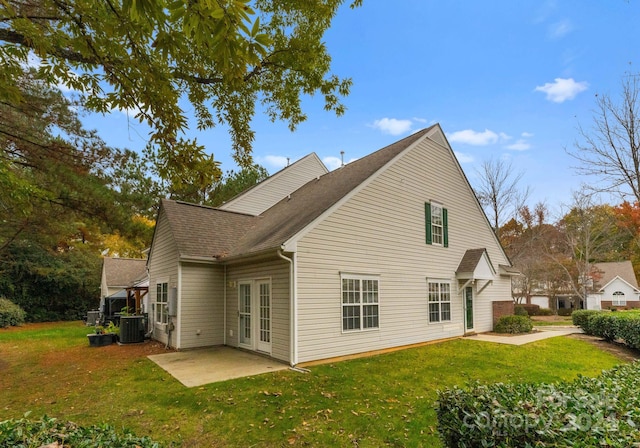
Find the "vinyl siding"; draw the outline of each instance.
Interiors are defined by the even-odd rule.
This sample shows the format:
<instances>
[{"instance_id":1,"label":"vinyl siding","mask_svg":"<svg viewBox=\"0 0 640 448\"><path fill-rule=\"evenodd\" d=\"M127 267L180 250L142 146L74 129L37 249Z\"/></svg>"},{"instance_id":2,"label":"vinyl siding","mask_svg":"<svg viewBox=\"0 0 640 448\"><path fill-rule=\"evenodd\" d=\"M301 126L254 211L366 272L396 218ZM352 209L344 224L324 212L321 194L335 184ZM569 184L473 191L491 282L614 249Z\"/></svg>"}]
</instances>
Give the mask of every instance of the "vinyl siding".
<instances>
[{"instance_id":1,"label":"vinyl siding","mask_svg":"<svg viewBox=\"0 0 640 448\"><path fill-rule=\"evenodd\" d=\"M311 154L296 162L270 177L246 192L232 199L219 207L220 209L249 214L258 215L265 211L290 194L311 180L328 172L322 163L315 154Z\"/></svg>"},{"instance_id":2,"label":"vinyl siding","mask_svg":"<svg viewBox=\"0 0 640 448\"><path fill-rule=\"evenodd\" d=\"M214 266L209 264L183 263L181 267L181 290L179 296L180 336L180 349L220 345L224 344L224 308L223 293L224 289L223 268L219 266Z\"/></svg>"},{"instance_id":3,"label":"vinyl siding","mask_svg":"<svg viewBox=\"0 0 640 448\"><path fill-rule=\"evenodd\" d=\"M162 209L157 220L156 228L149 256L149 300L150 308L148 311L154 325L152 338L157 340L163 343L167 343L168 336L165 330L165 325L155 323L155 318L153 306L156 300L156 285L159 281L168 283L169 288L178 287L178 254L176 245L171 233L170 228ZM171 336L171 345L175 346L176 341L175 332Z\"/></svg>"},{"instance_id":4,"label":"vinyl siding","mask_svg":"<svg viewBox=\"0 0 640 448\"><path fill-rule=\"evenodd\" d=\"M462 335L464 331L463 299L454 273L466 250L485 247L496 271L499 265L508 263L475 199L471 190L448 149L425 139L420 145L408 152L298 241L297 247L298 297L298 361L302 362ZM340 272L379 275L380 328L374 330L342 333ZM489 331L492 326L492 300L510 300L510 279L497 276L479 295L474 294L474 313L475 331ZM452 322L429 324L428 318L427 279L450 282ZM449 248L425 244L425 219L424 204L433 200L448 209L448 232ZM480 280L477 286L482 287L485 282Z\"/></svg>"},{"instance_id":5,"label":"vinyl siding","mask_svg":"<svg viewBox=\"0 0 640 448\"><path fill-rule=\"evenodd\" d=\"M289 265L286 261L278 259L258 263L231 265L227 266L227 286L226 290L227 298L227 345L239 347L238 334L239 323L238 314L238 282L262 279L271 279L271 302L272 320L271 324L272 336L272 351L270 356L288 362L290 357L289 308Z\"/></svg>"}]
</instances>

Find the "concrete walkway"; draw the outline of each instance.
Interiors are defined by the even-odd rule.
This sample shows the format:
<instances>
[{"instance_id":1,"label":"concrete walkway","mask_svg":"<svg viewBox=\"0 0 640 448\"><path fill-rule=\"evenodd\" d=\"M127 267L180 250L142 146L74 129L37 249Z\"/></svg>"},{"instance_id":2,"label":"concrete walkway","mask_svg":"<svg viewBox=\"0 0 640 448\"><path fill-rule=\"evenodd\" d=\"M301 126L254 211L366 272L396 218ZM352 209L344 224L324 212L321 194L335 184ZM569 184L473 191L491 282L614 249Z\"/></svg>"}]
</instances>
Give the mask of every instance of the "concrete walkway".
<instances>
[{"instance_id":1,"label":"concrete walkway","mask_svg":"<svg viewBox=\"0 0 640 448\"><path fill-rule=\"evenodd\" d=\"M482 334L466 337L465 339L513 345L522 345L537 341L559 336L565 336L571 334L584 332L580 328L572 326L543 326L539 327L534 327L535 332L528 334L509 336L511 335Z\"/></svg>"},{"instance_id":2,"label":"concrete walkway","mask_svg":"<svg viewBox=\"0 0 640 448\"><path fill-rule=\"evenodd\" d=\"M255 375L287 369L288 365L269 358L228 347L212 347L214 348L199 349L147 356L154 362L173 376L184 385L188 387L194 387L225 380Z\"/></svg>"}]
</instances>

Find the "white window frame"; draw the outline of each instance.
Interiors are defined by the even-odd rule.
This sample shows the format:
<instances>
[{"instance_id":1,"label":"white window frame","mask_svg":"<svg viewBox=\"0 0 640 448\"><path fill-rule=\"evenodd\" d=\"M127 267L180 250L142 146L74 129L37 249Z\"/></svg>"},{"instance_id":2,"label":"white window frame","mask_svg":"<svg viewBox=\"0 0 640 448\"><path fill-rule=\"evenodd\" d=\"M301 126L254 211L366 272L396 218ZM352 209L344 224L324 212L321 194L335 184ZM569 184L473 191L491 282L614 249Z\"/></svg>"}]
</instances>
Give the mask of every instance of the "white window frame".
<instances>
[{"instance_id":1,"label":"white window frame","mask_svg":"<svg viewBox=\"0 0 640 448\"><path fill-rule=\"evenodd\" d=\"M431 202L431 237L432 245L437 246L443 246L444 242L444 227L443 208L442 204L435 202Z\"/></svg>"},{"instance_id":2,"label":"white window frame","mask_svg":"<svg viewBox=\"0 0 640 448\"><path fill-rule=\"evenodd\" d=\"M611 295L613 296L612 301L612 306L626 306L627 304L626 297L623 291L616 291ZM620 300L620 297L622 297L622 300Z\"/></svg>"},{"instance_id":3,"label":"white window frame","mask_svg":"<svg viewBox=\"0 0 640 448\"><path fill-rule=\"evenodd\" d=\"M168 283L167 281L158 281L156 284L156 299L154 305L154 319L157 324L163 325L168 323L168 298L169 294Z\"/></svg>"},{"instance_id":4,"label":"white window frame","mask_svg":"<svg viewBox=\"0 0 640 448\"><path fill-rule=\"evenodd\" d=\"M348 333L379 330L380 324L380 277L375 275L341 273L340 277L341 303L341 327L343 333ZM358 327L352 328L345 328L345 319L358 319ZM365 315L365 312L375 309L375 314ZM374 286L372 289L365 288L365 285ZM350 286L353 288L344 290L346 286ZM349 309L351 314L346 316Z\"/></svg>"},{"instance_id":5,"label":"white window frame","mask_svg":"<svg viewBox=\"0 0 640 448\"><path fill-rule=\"evenodd\" d=\"M452 284L450 280L434 279L427 279L427 302L428 307L427 311L429 324L438 324L452 321L451 299L452 297ZM432 311L437 308L437 311Z\"/></svg>"}]
</instances>

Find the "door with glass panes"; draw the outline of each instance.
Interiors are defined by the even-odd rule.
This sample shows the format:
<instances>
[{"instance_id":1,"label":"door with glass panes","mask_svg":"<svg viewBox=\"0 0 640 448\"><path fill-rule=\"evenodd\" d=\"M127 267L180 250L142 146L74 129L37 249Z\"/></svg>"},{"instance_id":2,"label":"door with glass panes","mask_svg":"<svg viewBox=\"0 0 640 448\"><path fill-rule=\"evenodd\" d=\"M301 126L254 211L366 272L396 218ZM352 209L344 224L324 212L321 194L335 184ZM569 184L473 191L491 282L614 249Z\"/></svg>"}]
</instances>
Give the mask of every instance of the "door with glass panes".
<instances>
[{"instance_id":1,"label":"door with glass panes","mask_svg":"<svg viewBox=\"0 0 640 448\"><path fill-rule=\"evenodd\" d=\"M271 354L271 284L269 279L260 280L245 281L239 282L239 301L238 305L239 327L239 343L241 347L259 351Z\"/></svg>"}]
</instances>

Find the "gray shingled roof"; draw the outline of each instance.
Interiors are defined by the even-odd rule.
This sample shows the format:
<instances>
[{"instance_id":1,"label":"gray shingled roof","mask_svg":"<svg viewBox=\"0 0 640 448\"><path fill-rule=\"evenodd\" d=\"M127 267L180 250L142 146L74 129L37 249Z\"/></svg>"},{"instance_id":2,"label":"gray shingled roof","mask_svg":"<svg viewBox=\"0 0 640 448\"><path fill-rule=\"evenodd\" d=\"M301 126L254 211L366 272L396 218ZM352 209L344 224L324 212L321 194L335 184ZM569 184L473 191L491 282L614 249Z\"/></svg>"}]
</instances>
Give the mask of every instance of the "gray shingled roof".
<instances>
[{"instance_id":1,"label":"gray shingled roof","mask_svg":"<svg viewBox=\"0 0 640 448\"><path fill-rule=\"evenodd\" d=\"M264 212L259 218L258 224L240 240L239 245L233 250L233 255L239 255L253 253L270 248L278 247L296 234L390 161L433 128L430 127L322 176L309 182Z\"/></svg>"},{"instance_id":2,"label":"gray shingled roof","mask_svg":"<svg viewBox=\"0 0 640 448\"><path fill-rule=\"evenodd\" d=\"M631 261L624 261L620 262L613 262L595 263L593 266L600 278L596 280L596 287L601 288L605 286L617 276L627 282L634 287L638 289L638 284L634 270Z\"/></svg>"},{"instance_id":3,"label":"gray shingled roof","mask_svg":"<svg viewBox=\"0 0 640 448\"><path fill-rule=\"evenodd\" d=\"M431 130L433 126L410 136L309 182L258 216L253 216L169 200L162 200L162 206L168 218L180 255L196 257L213 257L240 256L254 254L265 250L278 248L390 161Z\"/></svg>"},{"instance_id":4,"label":"gray shingled roof","mask_svg":"<svg viewBox=\"0 0 640 448\"><path fill-rule=\"evenodd\" d=\"M470 249L466 251L456 271L456 274L469 273L473 273L486 250L485 248L479 248L477 249Z\"/></svg>"},{"instance_id":5,"label":"gray shingled roof","mask_svg":"<svg viewBox=\"0 0 640 448\"><path fill-rule=\"evenodd\" d=\"M238 239L248 231L255 223L257 217L239 213L221 210L215 208L164 199L161 205L165 212L172 231L179 255L193 257L223 257L228 254L237 243Z\"/></svg>"},{"instance_id":6,"label":"gray shingled roof","mask_svg":"<svg viewBox=\"0 0 640 448\"><path fill-rule=\"evenodd\" d=\"M146 276L146 259L110 258L103 258L103 267L105 274L106 282L108 287L120 287L125 288L132 285Z\"/></svg>"}]
</instances>

